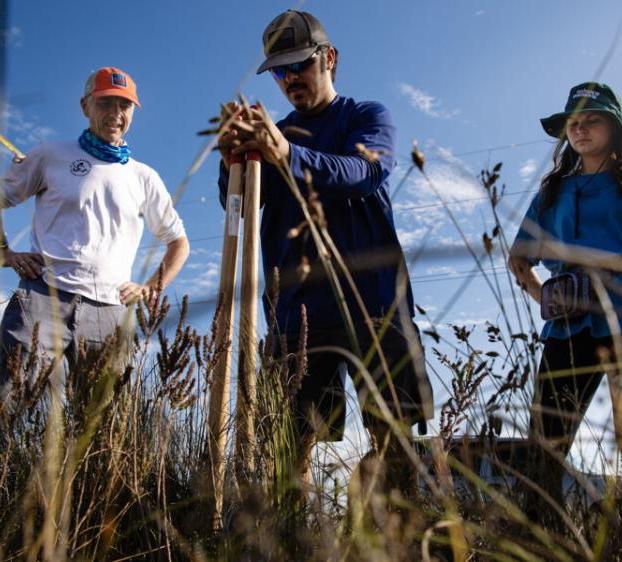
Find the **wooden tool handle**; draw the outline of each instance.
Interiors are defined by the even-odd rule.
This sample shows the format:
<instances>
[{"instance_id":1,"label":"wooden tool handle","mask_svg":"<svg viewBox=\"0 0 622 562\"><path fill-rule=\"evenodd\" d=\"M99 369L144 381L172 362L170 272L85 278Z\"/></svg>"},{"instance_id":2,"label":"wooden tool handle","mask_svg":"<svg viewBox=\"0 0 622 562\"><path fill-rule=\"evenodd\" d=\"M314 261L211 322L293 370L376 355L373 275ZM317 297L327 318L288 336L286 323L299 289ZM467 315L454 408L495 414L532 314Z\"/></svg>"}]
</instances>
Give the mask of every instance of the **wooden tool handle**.
<instances>
[{"instance_id":1,"label":"wooden tool handle","mask_svg":"<svg viewBox=\"0 0 622 562\"><path fill-rule=\"evenodd\" d=\"M254 424L256 393L257 347L257 326L259 254L261 153L257 151L246 152L244 229L240 307L238 378L238 386L236 406L236 437L235 446L236 470L239 485L247 481L254 471Z\"/></svg>"},{"instance_id":2,"label":"wooden tool handle","mask_svg":"<svg viewBox=\"0 0 622 562\"><path fill-rule=\"evenodd\" d=\"M229 403L230 373L232 358L232 348L231 343L234 318L234 294L236 281L239 228L243 199L242 189L243 173L243 161L241 156L235 155L230 160L229 178L226 205L225 229L222 250L220 280L218 300L218 320L216 332L216 349L225 349L214 369L211 387L208 420L209 470L213 471L213 477L206 480L214 488L208 492L208 497L212 500L214 517L211 527L219 529L223 500L224 466L226 439L226 425Z\"/></svg>"}]
</instances>

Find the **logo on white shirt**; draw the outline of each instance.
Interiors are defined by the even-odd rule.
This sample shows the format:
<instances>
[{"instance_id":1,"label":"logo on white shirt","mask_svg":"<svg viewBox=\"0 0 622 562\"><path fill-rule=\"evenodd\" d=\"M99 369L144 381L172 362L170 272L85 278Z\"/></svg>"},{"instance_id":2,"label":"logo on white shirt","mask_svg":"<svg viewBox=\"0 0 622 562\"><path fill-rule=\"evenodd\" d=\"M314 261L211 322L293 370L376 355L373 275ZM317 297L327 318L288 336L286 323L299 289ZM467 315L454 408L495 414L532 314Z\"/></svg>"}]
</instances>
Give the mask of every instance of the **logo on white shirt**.
<instances>
[{"instance_id":1,"label":"logo on white shirt","mask_svg":"<svg viewBox=\"0 0 622 562\"><path fill-rule=\"evenodd\" d=\"M84 176L88 174L92 169L92 165L89 161L81 159L73 161L70 165L70 171L73 175L78 176Z\"/></svg>"}]
</instances>

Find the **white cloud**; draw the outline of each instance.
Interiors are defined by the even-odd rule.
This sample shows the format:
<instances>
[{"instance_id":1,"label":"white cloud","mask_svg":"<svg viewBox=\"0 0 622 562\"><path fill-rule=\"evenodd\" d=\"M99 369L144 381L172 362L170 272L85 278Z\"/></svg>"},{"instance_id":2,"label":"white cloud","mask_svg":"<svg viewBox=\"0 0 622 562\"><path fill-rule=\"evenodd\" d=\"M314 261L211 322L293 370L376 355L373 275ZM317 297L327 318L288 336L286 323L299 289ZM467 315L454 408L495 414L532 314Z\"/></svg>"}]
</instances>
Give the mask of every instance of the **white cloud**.
<instances>
[{"instance_id":1,"label":"white cloud","mask_svg":"<svg viewBox=\"0 0 622 562\"><path fill-rule=\"evenodd\" d=\"M447 110L442 107L442 102L433 96L422 90L410 84L400 82L399 87L401 94L407 96L410 103L413 108L431 117L436 118L450 119L460 114L459 110Z\"/></svg>"},{"instance_id":2,"label":"white cloud","mask_svg":"<svg viewBox=\"0 0 622 562\"><path fill-rule=\"evenodd\" d=\"M432 267L427 267L425 271L425 275L450 275L458 273L458 271L455 267L447 266L430 266Z\"/></svg>"},{"instance_id":3,"label":"white cloud","mask_svg":"<svg viewBox=\"0 0 622 562\"><path fill-rule=\"evenodd\" d=\"M454 333L453 325L472 327L476 327L485 326L490 320L489 318L477 317L469 317L457 318L453 323L442 323L432 324L431 321L418 316L416 322L420 330L430 330L434 327L438 333L448 332L450 334ZM448 335L443 334L445 338Z\"/></svg>"},{"instance_id":4,"label":"white cloud","mask_svg":"<svg viewBox=\"0 0 622 562\"><path fill-rule=\"evenodd\" d=\"M453 155L453 153L450 148L437 145L431 145L431 150L435 153L435 157L446 162L446 163L454 165L467 170L470 172L465 163L457 157Z\"/></svg>"},{"instance_id":5,"label":"white cloud","mask_svg":"<svg viewBox=\"0 0 622 562\"><path fill-rule=\"evenodd\" d=\"M484 195L481 185L472 172L460 161L454 157L445 149L440 149L439 153L444 159L440 161L432 163L427 170L427 174L430 183L424 178L420 176L415 179L415 189L431 202L441 203L441 199L446 202L456 201L456 205L452 205L451 209L463 212L473 211L471 210L482 201L472 201L478 199Z\"/></svg>"},{"instance_id":6,"label":"white cloud","mask_svg":"<svg viewBox=\"0 0 622 562\"><path fill-rule=\"evenodd\" d=\"M153 241L146 246L140 249L137 253L134 265L139 267L140 269L144 268L147 269L147 276L151 275L152 271L151 270L156 268L164 256L166 249L165 245L156 245L158 241Z\"/></svg>"},{"instance_id":7,"label":"white cloud","mask_svg":"<svg viewBox=\"0 0 622 562\"><path fill-rule=\"evenodd\" d=\"M393 206L397 233L410 268L416 262L424 265L426 275L448 275L466 269L472 260L469 248L478 256L483 255L482 235L485 231L490 234L493 224L490 203L483 187L475 172L471 169L447 147L424 144L428 161L425 172L431 181L432 187L424 177L415 172L405 180ZM395 182L399 182L405 170L403 164L397 171ZM504 263L495 251L493 255L495 265ZM449 209L461 230L456 228L448 214ZM454 260L462 260L455 270L446 266L454 264Z\"/></svg>"},{"instance_id":8,"label":"white cloud","mask_svg":"<svg viewBox=\"0 0 622 562\"><path fill-rule=\"evenodd\" d=\"M398 199L393 205L398 237L410 260L417 257L421 259L448 259L465 255L464 244L447 212L447 207L459 223L462 230L475 248L481 248L481 238L489 205L486 195L474 172L462 161L453 155L449 148L433 146L426 151L429 160L425 170L431 184L421 175L414 173L405 181L398 195ZM401 177L402 168L397 170L397 178Z\"/></svg>"},{"instance_id":9,"label":"white cloud","mask_svg":"<svg viewBox=\"0 0 622 562\"><path fill-rule=\"evenodd\" d=\"M276 122L278 119L279 121L280 112L279 110L269 109L267 109L267 112L271 119Z\"/></svg>"},{"instance_id":10,"label":"white cloud","mask_svg":"<svg viewBox=\"0 0 622 562\"><path fill-rule=\"evenodd\" d=\"M519 170L519 174L522 179L526 182L528 182L536 171L537 169L537 163L535 159L531 158L525 161Z\"/></svg>"},{"instance_id":11,"label":"white cloud","mask_svg":"<svg viewBox=\"0 0 622 562\"><path fill-rule=\"evenodd\" d=\"M7 46L12 47L21 47L23 44L23 33L22 29L16 26L12 26L4 31L5 39Z\"/></svg>"},{"instance_id":12,"label":"white cloud","mask_svg":"<svg viewBox=\"0 0 622 562\"><path fill-rule=\"evenodd\" d=\"M3 316L6 308L10 299L11 295L6 294L5 292L0 290L0 316Z\"/></svg>"},{"instance_id":13,"label":"white cloud","mask_svg":"<svg viewBox=\"0 0 622 562\"><path fill-rule=\"evenodd\" d=\"M485 14L485 10L480 10L482 9L475 11L475 16L483 16L481 15Z\"/></svg>"},{"instance_id":14,"label":"white cloud","mask_svg":"<svg viewBox=\"0 0 622 562\"><path fill-rule=\"evenodd\" d=\"M581 50L581 54L588 57L593 58L597 57L598 55L598 53L592 50L589 50L584 48L584 49Z\"/></svg>"},{"instance_id":15,"label":"white cloud","mask_svg":"<svg viewBox=\"0 0 622 562\"><path fill-rule=\"evenodd\" d=\"M27 147L43 142L56 133L53 128L38 125L36 118L27 117L23 112L14 106L6 103L5 112L5 121L10 135L15 144L20 148Z\"/></svg>"},{"instance_id":16,"label":"white cloud","mask_svg":"<svg viewBox=\"0 0 622 562\"><path fill-rule=\"evenodd\" d=\"M215 292L219 284L220 270L220 262L212 261L207 262L203 261L199 262L193 262L185 266L186 270L194 271L201 270L199 274L193 274L191 278L183 276L177 281L184 293L190 295L204 295Z\"/></svg>"},{"instance_id":17,"label":"white cloud","mask_svg":"<svg viewBox=\"0 0 622 562\"><path fill-rule=\"evenodd\" d=\"M426 172L429 181L421 175L413 174L407 179L401 191L398 202L394 203L393 207L396 213L412 212L418 212L434 221L447 214L443 207L442 202L451 203L451 210L462 215L472 212L477 206L487 202L483 200L485 193L475 173L461 160L453 155L451 149L440 146L432 146L426 152L427 161ZM400 178L400 168L395 174Z\"/></svg>"},{"instance_id":18,"label":"white cloud","mask_svg":"<svg viewBox=\"0 0 622 562\"><path fill-rule=\"evenodd\" d=\"M453 325L462 325L470 327L479 326L483 326L490 322L491 316L489 315L482 317L467 316L465 312L461 312L455 320L451 323L446 325L449 329Z\"/></svg>"},{"instance_id":19,"label":"white cloud","mask_svg":"<svg viewBox=\"0 0 622 562\"><path fill-rule=\"evenodd\" d=\"M199 247L195 248L192 245L190 251L190 256L208 256L212 259L220 258L222 254L221 251L216 251L206 248Z\"/></svg>"},{"instance_id":20,"label":"white cloud","mask_svg":"<svg viewBox=\"0 0 622 562\"><path fill-rule=\"evenodd\" d=\"M425 237L428 232L428 227L419 227L411 230L401 229L403 228L398 228L397 231L398 238L403 248L407 249L416 247L420 246Z\"/></svg>"},{"instance_id":21,"label":"white cloud","mask_svg":"<svg viewBox=\"0 0 622 562\"><path fill-rule=\"evenodd\" d=\"M201 262L194 262L192 263L187 263L184 265L184 269L189 270L201 270L205 268L205 264Z\"/></svg>"}]
</instances>

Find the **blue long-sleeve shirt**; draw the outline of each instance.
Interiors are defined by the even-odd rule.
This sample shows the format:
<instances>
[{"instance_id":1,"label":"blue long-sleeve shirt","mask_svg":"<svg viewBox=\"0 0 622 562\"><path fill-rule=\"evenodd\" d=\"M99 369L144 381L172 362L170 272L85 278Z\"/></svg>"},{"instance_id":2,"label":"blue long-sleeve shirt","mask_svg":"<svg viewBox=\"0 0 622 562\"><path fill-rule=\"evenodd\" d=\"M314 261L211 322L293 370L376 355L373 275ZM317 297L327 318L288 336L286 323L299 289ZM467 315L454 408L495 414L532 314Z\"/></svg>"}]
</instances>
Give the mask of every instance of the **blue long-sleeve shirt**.
<instances>
[{"instance_id":1,"label":"blue long-sleeve shirt","mask_svg":"<svg viewBox=\"0 0 622 562\"><path fill-rule=\"evenodd\" d=\"M395 299L398 268L404 264L404 257L396 234L388 189L388 177L394 166L395 129L387 109L377 102L356 102L350 98L337 96L323 112L311 116L295 111L277 124L281 130L291 125L310 131L311 136L290 137L290 167L300 189L306 194L304 172L309 170L324 211L329 233L351 269L357 287L370 314L379 318L388 312ZM287 236L290 230L304 221L300 207L276 167L263 163L261 180L263 212L261 228L261 243L267 291L264 296L266 315L271 310L268 298L273 268L278 267L282 275L276 317L281 333L297 334L300 327L300 306L305 304L310 331L339 326L342 320L337 303L311 237L304 235L289 240ZM361 314L346 281L341 278L347 304L355 322L361 323ZM380 153L379 161L373 163L361 156L356 147L357 142ZM295 273L304 255L310 260L311 274L303 282ZM222 166L219 181L221 201L224 207L228 177ZM407 277L406 299L410 314L414 315L410 284Z\"/></svg>"},{"instance_id":2,"label":"blue long-sleeve shirt","mask_svg":"<svg viewBox=\"0 0 622 562\"><path fill-rule=\"evenodd\" d=\"M563 177L559 197L553 205L545 210L540 209L540 198L539 194L534 197L516 237L516 241L536 241L534 225L556 241L571 245L608 251L615 253L622 253L622 197L619 186L613 176L607 171L595 174ZM541 339L553 338L565 339L585 329L589 330L593 337L605 337L610 335L610 330L605 317L601 314L590 313L569 320L561 319L546 322L542 330ZM620 319L622 308L622 275L617 273L612 276L612 286L608 287L608 293ZM530 265L536 265L541 261L553 276L561 273L569 267L562 261L551 259L543 259L536 250L529 258Z\"/></svg>"}]
</instances>

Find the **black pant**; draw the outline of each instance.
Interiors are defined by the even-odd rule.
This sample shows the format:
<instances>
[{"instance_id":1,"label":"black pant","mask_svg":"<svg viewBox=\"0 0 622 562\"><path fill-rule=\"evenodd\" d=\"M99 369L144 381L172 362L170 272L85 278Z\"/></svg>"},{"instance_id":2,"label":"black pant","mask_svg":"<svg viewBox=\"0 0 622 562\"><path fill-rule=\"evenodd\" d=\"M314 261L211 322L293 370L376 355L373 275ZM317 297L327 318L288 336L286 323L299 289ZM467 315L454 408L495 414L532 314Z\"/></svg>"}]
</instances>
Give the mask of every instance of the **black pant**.
<instances>
[{"instance_id":1,"label":"black pant","mask_svg":"<svg viewBox=\"0 0 622 562\"><path fill-rule=\"evenodd\" d=\"M614 362L611 338L593 338L589 331L585 330L576 335L564 340L551 338L546 340L535 384L529 435L536 445L532 450L530 473L531 479L543 487L563 506L562 482L564 471L560 457L565 458L571 447L578 429L604 374L601 364L604 360Z\"/></svg>"},{"instance_id":2,"label":"black pant","mask_svg":"<svg viewBox=\"0 0 622 562\"><path fill-rule=\"evenodd\" d=\"M308 332L308 368L294 399L294 412L300 434L318 433L318 421L324 435L317 436L323 440L336 441L342 439L345 425L345 402L344 383L338 369L341 362L345 362L357 392L365 426L369 428L383 421L356 364L348 359L339 349L352 350L344 327ZM392 385L388 383L376 352L370 360L368 370L378 387L387 405L395 417L403 416L404 420L409 426L424 419L419 385L425 385L431 394L431 388L422 356L418 361L410 357L408 341L400 326L390 325L380 343L389 367ZM357 326L357 339L364 357L372 346L372 341L366 326ZM296 351L298 344L297 337L287 341L289 351ZM416 344L420 346L419 331L413 322L414 336L417 340ZM324 347L334 347L331 351L316 349Z\"/></svg>"}]
</instances>

